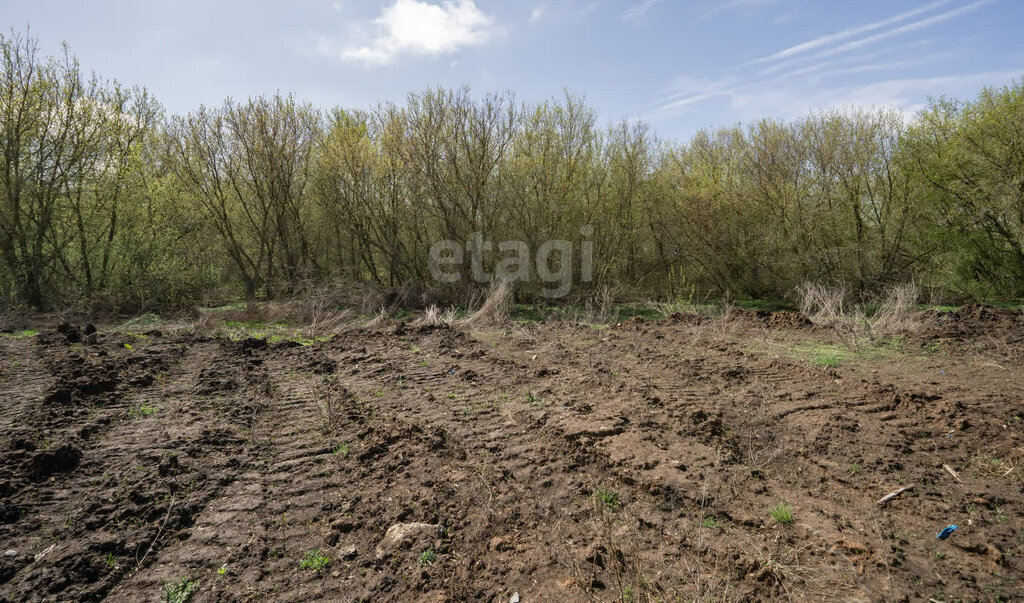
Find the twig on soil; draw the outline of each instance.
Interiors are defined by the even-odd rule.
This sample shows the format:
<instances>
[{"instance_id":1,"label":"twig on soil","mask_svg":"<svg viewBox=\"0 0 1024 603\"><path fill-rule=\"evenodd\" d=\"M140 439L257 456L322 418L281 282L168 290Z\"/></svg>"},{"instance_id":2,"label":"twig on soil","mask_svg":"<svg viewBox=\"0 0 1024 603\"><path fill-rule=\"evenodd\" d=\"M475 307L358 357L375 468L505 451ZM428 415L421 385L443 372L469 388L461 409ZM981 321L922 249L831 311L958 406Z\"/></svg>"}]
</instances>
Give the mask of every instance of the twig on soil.
<instances>
[{"instance_id":1,"label":"twig on soil","mask_svg":"<svg viewBox=\"0 0 1024 603\"><path fill-rule=\"evenodd\" d=\"M174 503L174 497L172 494L165 517L159 528L157 533L146 552L137 563L136 570L138 570L148 555L153 549L158 541L169 519Z\"/></svg>"},{"instance_id":2,"label":"twig on soil","mask_svg":"<svg viewBox=\"0 0 1024 603\"><path fill-rule=\"evenodd\" d=\"M877 504L882 505L899 496L905 492L913 489L915 487L913 485L909 486L903 487L884 496L884 497L877 501Z\"/></svg>"},{"instance_id":3,"label":"twig on soil","mask_svg":"<svg viewBox=\"0 0 1024 603\"><path fill-rule=\"evenodd\" d=\"M943 464L942 466L944 470L948 472L957 482L962 482L962 481L958 474L951 466L947 464Z\"/></svg>"},{"instance_id":4,"label":"twig on soil","mask_svg":"<svg viewBox=\"0 0 1024 603\"><path fill-rule=\"evenodd\" d=\"M891 594L892 590L892 586L891 569L886 555L882 552L882 560L885 565L887 574L887 589ZM882 545L880 551L884 551L885 547L885 541L880 527L877 518L874 521L875 527L878 534L881 545Z\"/></svg>"},{"instance_id":5,"label":"twig on soil","mask_svg":"<svg viewBox=\"0 0 1024 603\"><path fill-rule=\"evenodd\" d=\"M479 466L477 475L481 480L488 492L488 499L485 507L487 512L487 518L489 523L492 516L491 504L493 499L494 493L491 485L485 477L484 474L487 470L486 464L482 466L480 468Z\"/></svg>"},{"instance_id":6,"label":"twig on soil","mask_svg":"<svg viewBox=\"0 0 1024 603\"><path fill-rule=\"evenodd\" d=\"M698 525L697 568L697 597L702 599L703 595L701 588L701 560L703 540L704 518L704 512L706 500L707 474L705 474L702 490L702 494L700 510L700 516Z\"/></svg>"},{"instance_id":7,"label":"twig on soil","mask_svg":"<svg viewBox=\"0 0 1024 603\"><path fill-rule=\"evenodd\" d=\"M55 542L48 547L44 550L34 556L34 561L37 562L43 558L49 553L57 546Z\"/></svg>"}]
</instances>

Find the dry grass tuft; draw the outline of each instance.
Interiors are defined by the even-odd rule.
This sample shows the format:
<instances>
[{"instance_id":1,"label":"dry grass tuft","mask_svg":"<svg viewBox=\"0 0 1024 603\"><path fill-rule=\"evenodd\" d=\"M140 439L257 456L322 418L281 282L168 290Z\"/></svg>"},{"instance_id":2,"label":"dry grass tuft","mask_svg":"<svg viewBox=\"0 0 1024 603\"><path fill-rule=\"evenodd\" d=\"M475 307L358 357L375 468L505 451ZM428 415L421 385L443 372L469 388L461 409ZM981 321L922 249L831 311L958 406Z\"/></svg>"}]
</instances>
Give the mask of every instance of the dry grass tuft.
<instances>
[{"instance_id":1,"label":"dry grass tuft","mask_svg":"<svg viewBox=\"0 0 1024 603\"><path fill-rule=\"evenodd\" d=\"M213 333L217 327L216 322L209 314L204 313L200 313L198 317L193 321L190 328L191 334L196 335L209 335Z\"/></svg>"},{"instance_id":2,"label":"dry grass tuft","mask_svg":"<svg viewBox=\"0 0 1024 603\"><path fill-rule=\"evenodd\" d=\"M504 281L496 281L492 285L481 307L461 323L464 325L471 326L483 324L501 324L507 321L514 303L514 291L512 285Z\"/></svg>"},{"instance_id":3,"label":"dry grass tuft","mask_svg":"<svg viewBox=\"0 0 1024 603\"><path fill-rule=\"evenodd\" d=\"M393 306L385 306L380 306L375 315L366 322L366 326L370 328L379 328L387 324L393 315L396 308Z\"/></svg>"},{"instance_id":4,"label":"dry grass tuft","mask_svg":"<svg viewBox=\"0 0 1024 603\"><path fill-rule=\"evenodd\" d=\"M450 306L446 309L442 311L437 305L431 305L425 311L423 315L412 323L415 327L432 327L443 326L452 327L455 321L457 310L454 306Z\"/></svg>"},{"instance_id":5,"label":"dry grass tuft","mask_svg":"<svg viewBox=\"0 0 1024 603\"><path fill-rule=\"evenodd\" d=\"M888 289L878 309L868 322L873 335L886 335L917 330L922 324L915 312L916 305L921 295L921 290L913 282L894 286Z\"/></svg>"}]
</instances>

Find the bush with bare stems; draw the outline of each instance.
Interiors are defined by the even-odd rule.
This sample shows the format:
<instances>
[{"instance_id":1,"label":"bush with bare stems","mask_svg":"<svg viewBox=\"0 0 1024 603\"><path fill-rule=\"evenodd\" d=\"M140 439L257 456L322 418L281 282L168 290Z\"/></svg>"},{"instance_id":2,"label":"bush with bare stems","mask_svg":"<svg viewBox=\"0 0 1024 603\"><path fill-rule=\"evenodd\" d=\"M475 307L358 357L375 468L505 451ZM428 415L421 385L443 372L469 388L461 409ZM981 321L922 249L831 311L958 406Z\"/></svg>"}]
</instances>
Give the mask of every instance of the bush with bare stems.
<instances>
[{"instance_id":1,"label":"bush with bare stems","mask_svg":"<svg viewBox=\"0 0 1024 603\"><path fill-rule=\"evenodd\" d=\"M863 337L884 337L915 330L921 325L920 316L914 311L922 291L914 282L890 286L877 302L877 309L872 313L867 312L863 304L851 303L849 289L844 285L831 286L818 283L806 282L797 287L796 292L801 312L816 324L832 328L856 340Z\"/></svg>"}]
</instances>

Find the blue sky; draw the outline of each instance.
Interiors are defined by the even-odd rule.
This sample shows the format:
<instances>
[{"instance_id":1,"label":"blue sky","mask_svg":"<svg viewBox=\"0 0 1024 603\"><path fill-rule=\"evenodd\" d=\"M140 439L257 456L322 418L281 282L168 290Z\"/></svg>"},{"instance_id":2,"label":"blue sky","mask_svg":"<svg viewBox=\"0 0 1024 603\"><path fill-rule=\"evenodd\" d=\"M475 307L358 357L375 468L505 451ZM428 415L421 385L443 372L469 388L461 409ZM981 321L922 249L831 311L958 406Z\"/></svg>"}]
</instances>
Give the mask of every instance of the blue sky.
<instances>
[{"instance_id":1,"label":"blue sky","mask_svg":"<svg viewBox=\"0 0 1024 603\"><path fill-rule=\"evenodd\" d=\"M401 101L407 93L431 86L470 86L475 93L512 89L521 100L532 101L561 96L563 89L584 96L604 121L642 117L663 137L685 140L699 129L767 117L796 118L813 109L852 106L892 106L911 113L935 95L972 98L982 86L1006 84L1024 75L1024 0L621 0L537 0L510 2L487 0L314 0L228 2L183 0L173 2L68 0L0 1L0 27L23 31L27 24L49 53L67 41L86 69L123 82L147 86L172 113L261 93L290 92L319 106L367 107L378 101Z\"/></svg>"}]
</instances>

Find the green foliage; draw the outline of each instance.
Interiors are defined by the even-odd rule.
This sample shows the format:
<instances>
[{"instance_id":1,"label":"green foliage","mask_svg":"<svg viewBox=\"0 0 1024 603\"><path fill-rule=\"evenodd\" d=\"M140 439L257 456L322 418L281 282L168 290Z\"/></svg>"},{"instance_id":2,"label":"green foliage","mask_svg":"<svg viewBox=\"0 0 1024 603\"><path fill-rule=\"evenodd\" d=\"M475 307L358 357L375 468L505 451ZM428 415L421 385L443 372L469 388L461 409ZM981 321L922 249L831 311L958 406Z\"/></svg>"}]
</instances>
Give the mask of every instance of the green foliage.
<instances>
[{"instance_id":1,"label":"green foliage","mask_svg":"<svg viewBox=\"0 0 1024 603\"><path fill-rule=\"evenodd\" d=\"M331 559L325 554L318 550L313 549L306 552L303 558L300 562L300 569L309 569L318 572L330 565Z\"/></svg>"},{"instance_id":2,"label":"green foliage","mask_svg":"<svg viewBox=\"0 0 1024 603\"><path fill-rule=\"evenodd\" d=\"M624 121L602 128L593 109L575 95L524 105L509 93L474 97L466 90L431 89L367 111L338 108L325 111L283 95L259 96L171 116L144 90L86 77L73 56L43 57L35 40L15 34L0 37L0 104L12 117L0 121L0 203L0 305L41 308L73 306L139 312L240 297L251 299L308 293L327 281L358 292L413 284L459 303L472 298L476 283L439 284L430 276L429 249L436 240L466 241L481 232L487 242L524 241L533 249L554 239L593 244L593 278L584 283L579 257L555 257L553 267L572 259L573 299L601 324L631 316L602 304L599 312L588 303L599 296L665 300L632 313L649 318L696 308L711 296L728 297L744 309L775 309L802 282L844 283L860 297L912 279L952 298L1010 299L1024 297L1024 129L1024 82L982 91L974 102L934 101L910 128L896 111L823 112L792 122L766 119L744 126L703 131L681 144L658 140L645 124ZM515 297L520 303L540 300L543 282L517 283ZM229 330L292 339L268 325L239 325ZM545 308L519 306L512 318L531 321L550 314ZM492 274L508 254L485 252L481 268ZM468 275L472 261L467 253L460 267Z\"/></svg>"},{"instance_id":3,"label":"green foliage","mask_svg":"<svg viewBox=\"0 0 1024 603\"><path fill-rule=\"evenodd\" d=\"M165 584L166 598L167 603L185 603L191 599L199 587L199 581L184 577L177 582L170 582Z\"/></svg>"},{"instance_id":4,"label":"green foliage","mask_svg":"<svg viewBox=\"0 0 1024 603\"><path fill-rule=\"evenodd\" d=\"M913 164L912 176L922 196L924 223L920 243L923 248L932 251L931 277L943 284L978 298L1020 296L1024 290L1024 198L1021 194L1020 183L1024 177L1024 131L1020 126L1024 117L1024 79L1003 88L985 88L974 102L958 102L947 99L936 100L921 114L919 122L908 134L902 151Z\"/></svg>"},{"instance_id":5,"label":"green foliage","mask_svg":"<svg viewBox=\"0 0 1024 603\"><path fill-rule=\"evenodd\" d=\"M616 492L603 486L599 486L594 490L593 497L598 505L613 511L620 506L620 495Z\"/></svg>"}]
</instances>

